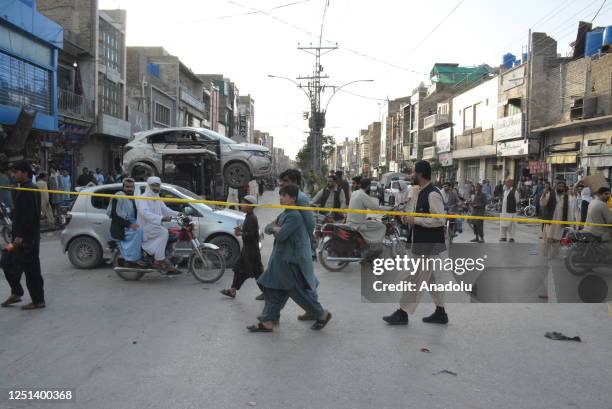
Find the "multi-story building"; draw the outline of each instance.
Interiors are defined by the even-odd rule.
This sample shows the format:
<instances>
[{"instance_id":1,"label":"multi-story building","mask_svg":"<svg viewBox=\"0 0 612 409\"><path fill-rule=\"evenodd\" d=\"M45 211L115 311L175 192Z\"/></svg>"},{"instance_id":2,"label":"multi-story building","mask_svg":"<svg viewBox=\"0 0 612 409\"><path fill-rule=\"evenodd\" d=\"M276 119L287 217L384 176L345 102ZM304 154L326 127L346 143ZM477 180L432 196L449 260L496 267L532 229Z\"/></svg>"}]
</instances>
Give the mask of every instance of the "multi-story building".
<instances>
[{"instance_id":1,"label":"multi-story building","mask_svg":"<svg viewBox=\"0 0 612 409\"><path fill-rule=\"evenodd\" d=\"M369 148L370 156L370 171L372 177L376 177L380 176L379 170L380 166L381 139L381 122L372 122L368 127L368 137L370 145Z\"/></svg>"},{"instance_id":2,"label":"multi-story building","mask_svg":"<svg viewBox=\"0 0 612 409\"><path fill-rule=\"evenodd\" d=\"M61 116L60 120L61 140L66 141L65 164L71 160L74 170L78 167L101 168L107 171L120 168L123 155L123 147L131 135L131 126L127 120L126 83L126 53L125 38L127 19L125 10L98 10L98 0L38 0L39 11L66 28L64 37L70 45L60 59L62 63L62 95L60 95ZM89 127L91 115L88 111L93 100L93 126Z\"/></svg>"},{"instance_id":3,"label":"multi-story building","mask_svg":"<svg viewBox=\"0 0 612 409\"><path fill-rule=\"evenodd\" d=\"M206 118L210 118L210 112L203 100L204 94L204 83L177 57L170 54L161 47L128 47L127 56L128 61L129 105L129 117L133 132L157 128L180 126L204 127L206 123Z\"/></svg>"},{"instance_id":4,"label":"multi-story building","mask_svg":"<svg viewBox=\"0 0 612 409\"><path fill-rule=\"evenodd\" d=\"M371 163L370 162L370 137L368 129L360 130L358 141L358 164L359 174L364 175L369 175Z\"/></svg>"},{"instance_id":5,"label":"multi-story building","mask_svg":"<svg viewBox=\"0 0 612 409\"><path fill-rule=\"evenodd\" d=\"M475 183L487 179L494 185L502 176L501 167L497 155L497 147L493 139L494 133L493 128L497 119L499 87L499 77L494 77L452 98L452 127L442 129L435 132L436 146L431 148L439 150L438 161L441 165L441 169L452 169L452 167L442 165L439 155L450 151L449 136L453 141L452 160L457 168L456 180L462 183L469 180ZM441 179L448 179L453 176L445 174Z\"/></svg>"},{"instance_id":6,"label":"multi-story building","mask_svg":"<svg viewBox=\"0 0 612 409\"><path fill-rule=\"evenodd\" d=\"M0 18L0 126L0 133L4 133L2 150L3 162L9 159L26 158L47 165L49 150L58 131L57 80L58 56L63 46L63 30L60 26L37 11L35 1L8 0L3 3Z\"/></svg>"},{"instance_id":7,"label":"multi-story building","mask_svg":"<svg viewBox=\"0 0 612 409\"><path fill-rule=\"evenodd\" d=\"M534 106L531 110L541 109L539 117L530 124L530 136L538 138L542 147L539 161L530 161L530 172L535 174L539 170L546 170L550 179L563 178L569 183L574 183L582 176L592 174L601 173L607 178L612 178L612 55L600 49L592 55L586 55L581 52L574 53L575 57L561 58L557 60L557 64L551 64L538 76L534 76L533 88L546 88L548 103L543 106ZM557 51L551 43L550 52ZM587 39L588 34L581 39L582 43ZM534 59L539 56L534 50ZM577 45L584 50L584 44Z\"/></svg>"},{"instance_id":8,"label":"multi-story building","mask_svg":"<svg viewBox=\"0 0 612 409\"><path fill-rule=\"evenodd\" d=\"M217 126L217 132L230 138L240 141L239 133L240 125L238 120L239 90L235 84L221 74L198 74L198 77L205 82L210 82L219 89L219 94Z\"/></svg>"},{"instance_id":9,"label":"multi-story building","mask_svg":"<svg viewBox=\"0 0 612 409\"><path fill-rule=\"evenodd\" d=\"M381 108L381 125L380 148L379 173L382 174L389 171L399 171L399 166L398 158L402 156L398 154L398 141L398 136L401 132L398 113L402 105L411 100L409 96L393 100L388 100L384 102ZM400 150L401 152L401 142L399 142Z\"/></svg>"},{"instance_id":10,"label":"multi-story building","mask_svg":"<svg viewBox=\"0 0 612 409\"><path fill-rule=\"evenodd\" d=\"M239 96L238 115L238 133L235 139L244 142L253 143L254 119L254 100L250 94L245 96Z\"/></svg>"}]
</instances>

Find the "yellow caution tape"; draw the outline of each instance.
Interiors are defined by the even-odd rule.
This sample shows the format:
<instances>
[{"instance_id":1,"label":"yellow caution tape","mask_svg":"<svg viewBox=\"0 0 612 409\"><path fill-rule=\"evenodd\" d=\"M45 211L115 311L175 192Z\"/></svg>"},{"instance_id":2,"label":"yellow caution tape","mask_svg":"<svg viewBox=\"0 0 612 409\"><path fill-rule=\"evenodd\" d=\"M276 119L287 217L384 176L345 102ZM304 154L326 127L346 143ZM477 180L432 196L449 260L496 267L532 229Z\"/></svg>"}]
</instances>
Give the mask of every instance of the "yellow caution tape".
<instances>
[{"instance_id":1,"label":"yellow caution tape","mask_svg":"<svg viewBox=\"0 0 612 409\"><path fill-rule=\"evenodd\" d=\"M379 214L393 216L408 216L433 218L456 219L495 221L506 221L522 223L567 225L601 227L608 227L612 228L612 224L602 224L585 222L519 218L487 216L478 216L458 214L439 214L393 211L379 210L342 209L332 208L301 206L293 206L269 204L257 204L235 203L223 201L218 201L202 199L186 199L122 195L87 192L69 192L61 190L39 189L0 186L0 189L6 189L22 191L43 192L54 194L115 198L120 198L134 200L147 200L160 201L172 203L198 203L210 205L225 206L247 206L263 208L301 210L321 212L351 213L356 214Z\"/></svg>"}]
</instances>

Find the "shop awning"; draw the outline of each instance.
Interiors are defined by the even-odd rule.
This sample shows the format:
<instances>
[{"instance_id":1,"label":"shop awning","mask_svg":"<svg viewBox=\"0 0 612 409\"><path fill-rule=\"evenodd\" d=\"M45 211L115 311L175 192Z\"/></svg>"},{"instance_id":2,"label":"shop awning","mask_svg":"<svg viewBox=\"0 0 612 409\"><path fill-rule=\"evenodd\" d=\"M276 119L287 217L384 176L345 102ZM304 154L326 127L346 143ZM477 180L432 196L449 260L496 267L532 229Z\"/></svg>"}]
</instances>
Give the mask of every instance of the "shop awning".
<instances>
[{"instance_id":1,"label":"shop awning","mask_svg":"<svg viewBox=\"0 0 612 409\"><path fill-rule=\"evenodd\" d=\"M571 164L576 163L577 159L577 155L557 155L553 156L548 156L546 162L550 164Z\"/></svg>"}]
</instances>

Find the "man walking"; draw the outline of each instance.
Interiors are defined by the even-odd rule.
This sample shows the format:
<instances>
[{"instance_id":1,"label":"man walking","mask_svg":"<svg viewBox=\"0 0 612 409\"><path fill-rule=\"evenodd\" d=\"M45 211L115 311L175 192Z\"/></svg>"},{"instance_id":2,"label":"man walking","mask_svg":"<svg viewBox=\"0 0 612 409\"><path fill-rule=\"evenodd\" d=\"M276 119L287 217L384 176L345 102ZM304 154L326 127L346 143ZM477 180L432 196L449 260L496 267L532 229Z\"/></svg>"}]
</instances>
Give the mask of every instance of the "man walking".
<instances>
[{"instance_id":1,"label":"man walking","mask_svg":"<svg viewBox=\"0 0 612 409\"><path fill-rule=\"evenodd\" d=\"M39 173L36 183L37 188L41 190L40 195L41 216L46 222L47 226L51 227L55 225L53 210L51 206L49 193L45 190L48 190L47 177L46 173Z\"/></svg>"},{"instance_id":2,"label":"man walking","mask_svg":"<svg viewBox=\"0 0 612 409\"><path fill-rule=\"evenodd\" d=\"M84 167L82 171L82 173L77 179L76 185L79 187L84 187L88 185L90 183L96 183L91 176L88 168Z\"/></svg>"},{"instance_id":3,"label":"man walking","mask_svg":"<svg viewBox=\"0 0 612 409\"><path fill-rule=\"evenodd\" d=\"M555 191L548 189L543 193L540 200L540 204L542 215L542 219L546 220L569 221L573 221L573 214L572 210L573 206L570 203L566 185L564 181L557 181ZM544 224L543 229L543 255L547 257L555 255L562 235L562 231L565 226L557 224Z\"/></svg>"},{"instance_id":4,"label":"man walking","mask_svg":"<svg viewBox=\"0 0 612 409\"><path fill-rule=\"evenodd\" d=\"M26 284L32 301L21 309L30 310L45 308L44 285L39 258L40 240L40 196L39 192L17 190L15 194L13 218L12 245L14 253L12 265L5 268L5 275L11 289L11 296L1 304L2 308L21 301L24 291L20 283L22 274L26 275ZM33 174L31 167L27 162L18 162L12 168L17 187L32 189L38 189L31 181Z\"/></svg>"},{"instance_id":5,"label":"man walking","mask_svg":"<svg viewBox=\"0 0 612 409\"><path fill-rule=\"evenodd\" d=\"M520 194L514 186L514 179L508 179L505 185L503 194L502 207L500 217L505 218L515 218L517 215L517 207L520 200ZM500 221L500 242L514 242L516 223L511 221Z\"/></svg>"},{"instance_id":6,"label":"man walking","mask_svg":"<svg viewBox=\"0 0 612 409\"><path fill-rule=\"evenodd\" d=\"M343 178L343 172L341 171L337 171L336 170L335 175L337 179L337 184L339 189L344 192L345 198L345 202L347 205L350 201L351 191L349 184L349 182Z\"/></svg>"},{"instance_id":7,"label":"man walking","mask_svg":"<svg viewBox=\"0 0 612 409\"><path fill-rule=\"evenodd\" d=\"M422 269L410 279L415 281L417 289L420 289L422 283L435 284L435 260L439 259L442 252L446 250L444 230L445 218L436 218L404 216L402 222L413 226L413 236L412 253L414 257L424 256L426 262ZM445 214L442 193L431 183L431 167L428 161L420 161L415 164L415 180L420 187L416 205L415 212L425 214ZM412 291L403 294L399 309L389 316L382 317L384 321L391 325L408 325L408 313L414 314L423 291L418 291ZM444 305L443 292L432 291L430 294L436 306L436 310L432 315L423 318L423 322L428 323L448 324L448 318Z\"/></svg>"},{"instance_id":8,"label":"man walking","mask_svg":"<svg viewBox=\"0 0 612 409\"><path fill-rule=\"evenodd\" d=\"M272 332L274 323L280 319L280 313L289 298L305 309L309 315L316 317L315 323L310 328L314 330L322 330L332 318L332 313L323 309L316 297L314 291L319 284L314 274L308 233L302 217L296 210L285 210L274 222L265 227L266 234L274 234L274 244L267 268L257 281L264 287L265 306L257 324L247 327L250 332ZM279 192L281 205L295 206L299 192L297 186L290 185L281 188Z\"/></svg>"}]
</instances>

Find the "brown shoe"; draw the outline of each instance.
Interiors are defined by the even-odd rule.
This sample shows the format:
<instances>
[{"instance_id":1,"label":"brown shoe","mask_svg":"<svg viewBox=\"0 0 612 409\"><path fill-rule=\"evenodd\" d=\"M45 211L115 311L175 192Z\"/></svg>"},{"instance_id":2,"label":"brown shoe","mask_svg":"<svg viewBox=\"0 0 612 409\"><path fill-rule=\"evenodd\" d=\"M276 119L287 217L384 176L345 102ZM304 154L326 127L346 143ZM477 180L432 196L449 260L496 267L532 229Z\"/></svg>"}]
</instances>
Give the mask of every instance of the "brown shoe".
<instances>
[{"instance_id":1,"label":"brown shoe","mask_svg":"<svg viewBox=\"0 0 612 409\"><path fill-rule=\"evenodd\" d=\"M46 307L46 305L43 301L43 303L30 303L21 307L24 310L30 310L41 309Z\"/></svg>"},{"instance_id":2,"label":"brown shoe","mask_svg":"<svg viewBox=\"0 0 612 409\"><path fill-rule=\"evenodd\" d=\"M18 303L22 301L22 298L19 296L15 295L11 295L1 304L0 305L2 307L8 307L13 304Z\"/></svg>"}]
</instances>

